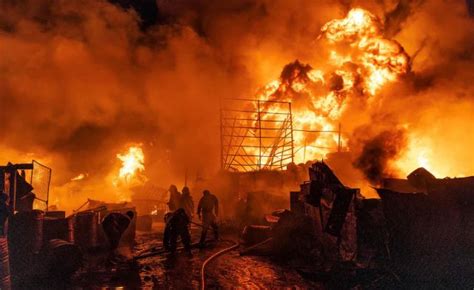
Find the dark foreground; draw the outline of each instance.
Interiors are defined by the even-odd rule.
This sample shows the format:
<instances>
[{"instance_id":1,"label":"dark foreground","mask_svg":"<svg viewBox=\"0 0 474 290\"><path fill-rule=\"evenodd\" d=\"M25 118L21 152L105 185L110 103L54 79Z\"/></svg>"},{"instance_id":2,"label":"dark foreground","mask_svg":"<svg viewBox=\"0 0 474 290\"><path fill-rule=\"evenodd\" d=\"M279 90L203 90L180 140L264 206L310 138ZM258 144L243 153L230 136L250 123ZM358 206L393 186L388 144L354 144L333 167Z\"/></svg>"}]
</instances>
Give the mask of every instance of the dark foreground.
<instances>
[{"instance_id":1,"label":"dark foreground","mask_svg":"<svg viewBox=\"0 0 474 290\"><path fill-rule=\"evenodd\" d=\"M72 288L101 289L105 287L112 289L199 289L201 281L201 268L205 260L217 252L233 245L238 240L230 235L225 235L223 239L217 243L211 244L205 249L194 248L191 256L183 252L172 254L167 253L142 259L132 263L121 263L110 268L100 267L89 272L84 271L78 275L73 283ZM305 279L293 268L283 262L276 263L268 257L241 256L238 250L234 250L219 257L211 262L206 268L206 288L213 289L219 288L226 289L238 287L255 289L284 288L325 289L322 284ZM137 232L136 243L133 254L137 255L151 248L161 248L161 242L163 230L163 223L154 224L153 231L148 233ZM197 241L200 233L198 228L192 228L191 232L193 241Z\"/></svg>"},{"instance_id":2,"label":"dark foreground","mask_svg":"<svg viewBox=\"0 0 474 290\"><path fill-rule=\"evenodd\" d=\"M282 265L278 265L264 257L240 256L238 251L234 250L217 258L206 267L206 278L207 288L222 288L227 289L235 287L268 289L277 287L290 288L298 287L305 288L321 288L318 284L304 279L296 271ZM225 238L216 244L212 244L206 249L194 249L191 257L184 253L178 253L174 255L166 254L141 260L139 273L142 287L164 289L196 289L200 287L201 273L201 267L205 260L215 253L234 244L233 238ZM159 225L153 233L139 234L137 238L138 245L137 250L161 245L161 230ZM193 227L192 232L193 240L198 240L199 229Z\"/></svg>"},{"instance_id":3,"label":"dark foreground","mask_svg":"<svg viewBox=\"0 0 474 290\"><path fill-rule=\"evenodd\" d=\"M447 284L442 281L427 281L423 283L411 281L402 281L396 274L389 270L363 271L354 270L354 265L343 265L330 271L324 271L324 265L315 261L309 263L292 259L279 259L269 256L244 256L236 249L222 255L208 264L205 271L206 289L370 289L451 289L452 284ZM103 263L104 255L93 253L96 260L90 260L72 280L62 282L58 279L37 280L32 284L16 284L15 289L201 289L201 269L204 262L214 254L235 244L237 233L224 233L222 240L216 243L212 243L204 249L193 248L192 255L182 252L178 252L174 254L164 253L141 259L125 261L108 265ZM163 230L163 223L155 223L152 232L137 232L136 244L130 256L137 256L144 253L153 248L160 250ZM193 241L198 241L200 229L192 228L191 233ZM462 281L458 281L458 285L463 285Z\"/></svg>"}]
</instances>

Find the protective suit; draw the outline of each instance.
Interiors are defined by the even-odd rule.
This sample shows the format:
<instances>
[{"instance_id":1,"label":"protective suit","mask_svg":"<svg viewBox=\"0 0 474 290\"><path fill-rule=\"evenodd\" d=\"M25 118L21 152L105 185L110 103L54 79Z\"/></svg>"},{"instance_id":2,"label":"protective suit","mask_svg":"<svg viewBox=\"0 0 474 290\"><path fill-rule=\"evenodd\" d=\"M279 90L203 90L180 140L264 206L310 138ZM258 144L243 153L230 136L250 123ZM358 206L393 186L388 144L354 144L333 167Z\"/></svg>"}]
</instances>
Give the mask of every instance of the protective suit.
<instances>
[{"instance_id":1,"label":"protective suit","mask_svg":"<svg viewBox=\"0 0 474 290\"><path fill-rule=\"evenodd\" d=\"M190 220L194 219L193 218L194 212L194 202L191 195L188 187L184 187L182 191L181 202L180 201L181 208L183 208L189 219Z\"/></svg>"},{"instance_id":2,"label":"protective suit","mask_svg":"<svg viewBox=\"0 0 474 290\"><path fill-rule=\"evenodd\" d=\"M171 185L169 189L170 197L168 202L168 206L170 211L173 212L182 206L180 204L181 202L181 192L180 194L175 185Z\"/></svg>"},{"instance_id":3,"label":"protective suit","mask_svg":"<svg viewBox=\"0 0 474 290\"><path fill-rule=\"evenodd\" d=\"M191 252L191 239L189 231L189 219L183 208L181 208L172 213L168 213L165 217L165 221L166 223L164 235L163 245L166 250L173 252L176 250L177 242L178 237L180 237L186 251Z\"/></svg>"},{"instance_id":4,"label":"protective suit","mask_svg":"<svg viewBox=\"0 0 474 290\"><path fill-rule=\"evenodd\" d=\"M218 213L218 200L216 196L212 194L207 190L203 191L203 196L200 200L198 206L197 213L199 217L202 221L203 227L200 240L200 245L203 246L205 242L208 229L211 226L214 232L214 236L217 241L218 237L218 226L216 220Z\"/></svg>"}]
</instances>

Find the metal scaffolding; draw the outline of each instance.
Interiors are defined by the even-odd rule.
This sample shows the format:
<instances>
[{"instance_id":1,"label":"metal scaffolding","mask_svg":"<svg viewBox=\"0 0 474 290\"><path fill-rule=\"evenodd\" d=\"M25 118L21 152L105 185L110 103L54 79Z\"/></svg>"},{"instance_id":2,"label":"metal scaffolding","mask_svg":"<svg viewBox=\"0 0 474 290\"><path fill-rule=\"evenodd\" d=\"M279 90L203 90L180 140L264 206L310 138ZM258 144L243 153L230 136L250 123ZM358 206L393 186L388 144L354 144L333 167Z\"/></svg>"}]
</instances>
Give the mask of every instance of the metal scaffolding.
<instances>
[{"instance_id":1,"label":"metal scaffolding","mask_svg":"<svg viewBox=\"0 0 474 290\"><path fill-rule=\"evenodd\" d=\"M221 165L222 169L227 170L243 172L255 171L264 169L273 170L283 170L293 159L294 155L293 132L291 102L267 101L244 99L222 99L221 104L220 118L221 122Z\"/></svg>"}]
</instances>

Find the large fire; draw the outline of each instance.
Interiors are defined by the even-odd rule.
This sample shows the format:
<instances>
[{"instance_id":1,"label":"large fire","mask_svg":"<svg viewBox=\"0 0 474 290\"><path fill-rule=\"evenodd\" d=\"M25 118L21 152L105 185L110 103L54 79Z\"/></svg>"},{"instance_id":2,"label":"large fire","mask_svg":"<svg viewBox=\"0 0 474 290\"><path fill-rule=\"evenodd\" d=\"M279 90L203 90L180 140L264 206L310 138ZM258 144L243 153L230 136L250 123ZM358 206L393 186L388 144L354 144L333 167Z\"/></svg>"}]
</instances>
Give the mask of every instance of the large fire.
<instances>
[{"instance_id":1,"label":"large fire","mask_svg":"<svg viewBox=\"0 0 474 290\"><path fill-rule=\"evenodd\" d=\"M321 29L320 41L326 41L330 49L327 57L328 65L323 68L314 68L296 61L286 66L283 70L279 79L271 82L257 94L257 99L267 101L283 101L292 102L295 152L294 162L302 162L323 157L328 153L347 144L347 137L338 135L338 125L340 117L345 111L347 102L352 98L358 98L365 99L370 105L370 99L380 91L384 85L394 82L410 71L409 57L401 46L396 41L384 38L382 26L378 19L366 10L356 8L349 11L345 18L329 21ZM273 103L269 102L265 104L267 111L279 111L279 107Z\"/></svg>"},{"instance_id":2,"label":"large fire","mask_svg":"<svg viewBox=\"0 0 474 290\"><path fill-rule=\"evenodd\" d=\"M116 5L118 1L1 1L0 50L0 102L4 113L0 114L0 163L40 161L54 169L51 185L52 200L60 198L63 204L80 204L89 197L110 201L115 195L128 198L136 184L143 184L147 174L153 184L164 186L182 180L184 168L204 179L217 167L218 156L234 156L221 151L218 124L220 97L260 100L260 110L247 106L249 112L261 111L266 125L279 116L263 113L267 111L289 111L269 101L291 102L294 148L279 144L280 151L272 153L274 141L248 141L254 151L239 153L244 156L260 156L261 160L246 160L252 170L284 168L291 160L281 158L267 159L266 155L278 156L279 152L294 152L294 163L300 163L328 157L329 153L340 150L352 153L333 155L337 158L351 157L352 165L360 156L367 144L384 131L403 130L403 144L393 147L401 151L386 157L387 169L379 176L396 175L401 178L420 166L425 167L438 177L472 175L474 170L472 145L474 141L473 110L474 25L472 7L466 10L466 1L304 1L296 5L291 1L219 1L219 5L209 5L206 1L146 1L160 4L155 20L146 25L132 5ZM254 116L247 115L248 123L242 124L242 132L250 127L249 139L259 137ZM240 139L230 145L239 146Z\"/></svg>"},{"instance_id":3,"label":"large fire","mask_svg":"<svg viewBox=\"0 0 474 290\"><path fill-rule=\"evenodd\" d=\"M137 182L142 182L144 177L141 173L143 173L145 169L144 160L145 162L145 157L142 148L139 146L132 146L128 148L126 153L119 154L118 153L116 157L123 163L120 169L117 177L114 184L131 184Z\"/></svg>"}]
</instances>

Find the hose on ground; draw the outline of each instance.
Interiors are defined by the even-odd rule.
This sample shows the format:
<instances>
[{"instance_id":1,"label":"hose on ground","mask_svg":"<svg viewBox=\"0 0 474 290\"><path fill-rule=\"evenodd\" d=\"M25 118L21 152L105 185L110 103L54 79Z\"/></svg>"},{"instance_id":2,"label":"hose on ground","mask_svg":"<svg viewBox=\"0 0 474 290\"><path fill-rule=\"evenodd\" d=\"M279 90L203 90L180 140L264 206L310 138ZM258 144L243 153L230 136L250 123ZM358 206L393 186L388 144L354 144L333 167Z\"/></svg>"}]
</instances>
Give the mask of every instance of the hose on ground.
<instances>
[{"instance_id":1,"label":"hose on ground","mask_svg":"<svg viewBox=\"0 0 474 290\"><path fill-rule=\"evenodd\" d=\"M239 243L232 241L230 242L234 243L233 245L218 252L214 254L205 260L201 268L201 289L204 290L205 290L206 286L205 275L205 269L208 264L213 260L218 257L226 253L238 248L240 245Z\"/></svg>"}]
</instances>

